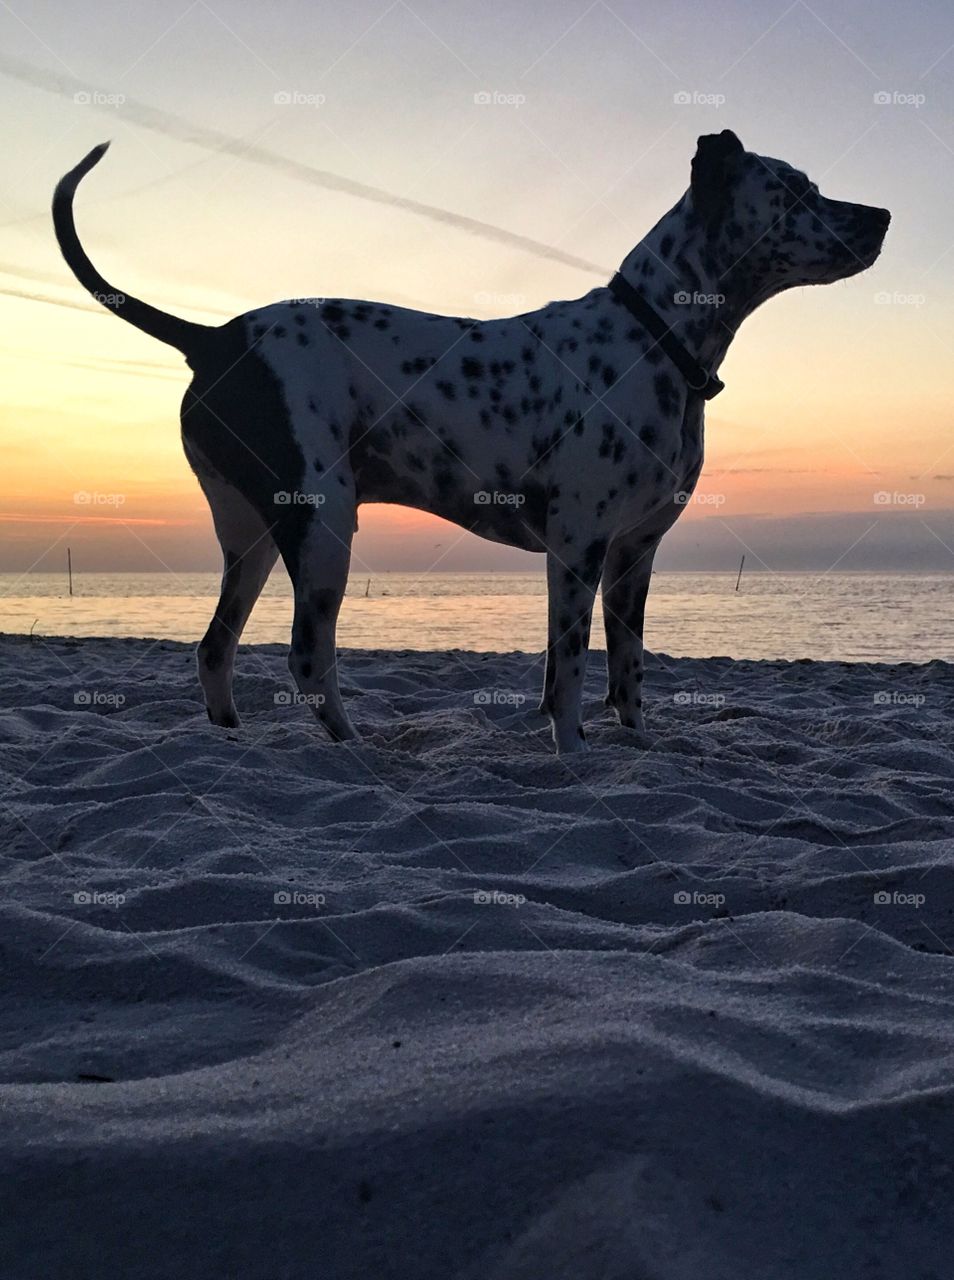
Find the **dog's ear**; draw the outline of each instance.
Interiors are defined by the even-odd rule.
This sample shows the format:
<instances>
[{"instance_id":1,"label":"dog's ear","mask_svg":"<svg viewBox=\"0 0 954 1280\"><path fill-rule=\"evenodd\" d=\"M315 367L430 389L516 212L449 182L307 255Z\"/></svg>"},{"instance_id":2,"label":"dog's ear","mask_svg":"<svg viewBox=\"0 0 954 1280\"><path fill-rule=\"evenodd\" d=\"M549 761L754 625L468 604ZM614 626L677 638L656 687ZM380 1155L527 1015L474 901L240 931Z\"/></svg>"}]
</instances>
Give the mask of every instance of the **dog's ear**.
<instances>
[{"instance_id":1,"label":"dog's ear","mask_svg":"<svg viewBox=\"0 0 954 1280\"><path fill-rule=\"evenodd\" d=\"M729 170L733 159L745 152L742 143L731 130L724 130L718 134L704 135L698 138L697 150L691 165L691 190L694 208L704 221L711 222L716 220L724 207L729 179Z\"/></svg>"}]
</instances>

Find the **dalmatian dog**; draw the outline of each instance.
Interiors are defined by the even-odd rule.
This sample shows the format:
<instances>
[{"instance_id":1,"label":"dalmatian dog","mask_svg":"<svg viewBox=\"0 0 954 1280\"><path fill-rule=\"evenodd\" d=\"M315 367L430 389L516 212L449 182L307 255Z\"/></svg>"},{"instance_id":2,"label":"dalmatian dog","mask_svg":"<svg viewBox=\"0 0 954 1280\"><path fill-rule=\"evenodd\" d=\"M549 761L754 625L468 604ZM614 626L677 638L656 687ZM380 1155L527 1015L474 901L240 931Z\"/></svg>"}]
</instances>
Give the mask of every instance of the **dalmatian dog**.
<instances>
[{"instance_id":1,"label":"dalmatian dog","mask_svg":"<svg viewBox=\"0 0 954 1280\"><path fill-rule=\"evenodd\" d=\"M289 665L298 687L333 740L356 737L337 685L335 633L360 502L396 503L431 512L488 539L545 554L549 604L543 710L550 716L557 752L585 750L581 699L595 591L601 586L607 645L608 704L624 726L642 731L643 615L655 551L692 492L702 467L704 405L722 386L715 374L740 323L762 302L788 288L839 281L869 267L878 256L891 216L884 209L825 198L804 173L781 161L748 152L733 132L699 138L688 190L624 260L610 284L526 314L488 321L429 314L377 302L314 298L277 302L213 328L188 322L115 290L95 269L78 240L71 207L78 182L101 160L108 144L99 145L58 183L53 203L54 226L66 261L82 285L123 319L182 352L193 373L180 415L184 450L209 503L224 559L220 599L198 651L198 669L209 717L216 726L238 726L231 681L239 636L279 555L294 585L294 614Z\"/></svg>"}]
</instances>

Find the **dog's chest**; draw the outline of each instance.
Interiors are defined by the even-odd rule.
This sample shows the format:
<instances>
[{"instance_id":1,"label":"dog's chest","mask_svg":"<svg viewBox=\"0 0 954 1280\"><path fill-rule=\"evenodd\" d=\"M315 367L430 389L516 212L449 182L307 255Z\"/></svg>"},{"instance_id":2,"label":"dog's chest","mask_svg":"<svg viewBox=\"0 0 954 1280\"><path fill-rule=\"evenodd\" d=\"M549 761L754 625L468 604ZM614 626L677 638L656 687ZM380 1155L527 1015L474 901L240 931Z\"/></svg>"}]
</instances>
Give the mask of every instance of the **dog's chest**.
<instances>
[{"instance_id":1,"label":"dog's chest","mask_svg":"<svg viewBox=\"0 0 954 1280\"><path fill-rule=\"evenodd\" d=\"M704 461L704 403L696 397L684 406L681 415L665 420L654 432L651 445L644 445L637 464L628 473L629 478L636 473L636 485L620 485L620 498L612 513L616 530L620 531L648 523L667 527L678 518L692 494L697 483Z\"/></svg>"}]
</instances>

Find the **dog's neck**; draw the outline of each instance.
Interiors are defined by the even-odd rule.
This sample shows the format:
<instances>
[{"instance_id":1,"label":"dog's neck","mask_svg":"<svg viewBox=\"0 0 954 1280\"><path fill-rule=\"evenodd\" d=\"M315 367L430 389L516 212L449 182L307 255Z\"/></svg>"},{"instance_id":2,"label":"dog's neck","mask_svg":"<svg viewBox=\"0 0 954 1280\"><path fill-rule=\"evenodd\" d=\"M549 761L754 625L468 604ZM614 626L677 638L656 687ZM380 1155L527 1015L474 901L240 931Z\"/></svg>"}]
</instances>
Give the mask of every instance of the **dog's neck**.
<instances>
[{"instance_id":1,"label":"dog's neck","mask_svg":"<svg viewBox=\"0 0 954 1280\"><path fill-rule=\"evenodd\" d=\"M691 194L687 192L680 201L625 258L619 270L624 279L642 294L671 329L673 334L709 373L716 373L739 324L758 302L733 296L732 272L723 274L715 260L703 226L691 210Z\"/></svg>"}]
</instances>

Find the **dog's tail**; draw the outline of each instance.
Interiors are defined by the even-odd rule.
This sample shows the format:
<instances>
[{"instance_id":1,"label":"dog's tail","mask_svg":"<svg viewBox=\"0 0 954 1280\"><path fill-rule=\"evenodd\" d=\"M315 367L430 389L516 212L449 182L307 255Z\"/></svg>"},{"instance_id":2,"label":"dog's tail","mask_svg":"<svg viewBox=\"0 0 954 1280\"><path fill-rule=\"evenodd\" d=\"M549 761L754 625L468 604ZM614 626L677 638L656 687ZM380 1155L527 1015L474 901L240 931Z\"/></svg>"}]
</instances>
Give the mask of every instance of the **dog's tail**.
<instances>
[{"instance_id":1,"label":"dog's tail","mask_svg":"<svg viewBox=\"0 0 954 1280\"><path fill-rule=\"evenodd\" d=\"M118 291L101 276L86 254L77 235L73 214L73 198L79 182L102 158L109 146L108 141L97 146L78 164L59 181L54 194L52 208L54 226L60 248L67 263L79 281L99 303L142 331L180 350L187 358L203 345L203 340L216 331L213 327L197 324L169 314Z\"/></svg>"}]
</instances>

